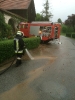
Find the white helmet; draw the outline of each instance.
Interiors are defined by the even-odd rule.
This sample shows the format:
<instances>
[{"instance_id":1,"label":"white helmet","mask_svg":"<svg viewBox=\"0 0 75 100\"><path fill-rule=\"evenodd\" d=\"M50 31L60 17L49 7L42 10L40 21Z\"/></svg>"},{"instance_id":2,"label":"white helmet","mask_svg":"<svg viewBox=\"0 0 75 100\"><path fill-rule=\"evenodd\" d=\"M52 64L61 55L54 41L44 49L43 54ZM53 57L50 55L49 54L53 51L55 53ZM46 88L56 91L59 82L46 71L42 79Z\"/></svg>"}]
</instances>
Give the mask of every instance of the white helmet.
<instances>
[{"instance_id":1,"label":"white helmet","mask_svg":"<svg viewBox=\"0 0 75 100\"><path fill-rule=\"evenodd\" d=\"M17 35L24 36L24 33L21 31L17 31Z\"/></svg>"}]
</instances>

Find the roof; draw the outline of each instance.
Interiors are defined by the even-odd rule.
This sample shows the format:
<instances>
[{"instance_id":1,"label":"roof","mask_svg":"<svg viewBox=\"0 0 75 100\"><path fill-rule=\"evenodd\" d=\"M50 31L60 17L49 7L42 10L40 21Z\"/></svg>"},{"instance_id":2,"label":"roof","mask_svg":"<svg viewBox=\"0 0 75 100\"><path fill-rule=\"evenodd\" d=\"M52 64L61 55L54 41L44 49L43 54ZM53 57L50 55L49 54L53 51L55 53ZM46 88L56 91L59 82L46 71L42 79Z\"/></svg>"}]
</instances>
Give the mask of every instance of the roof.
<instances>
[{"instance_id":1,"label":"roof","mask_svg":"<svg viewBox=\"0 0 75 100\"><path fill-rule=\"evenodd\" d=\"M28 9L28 8L30 4L31 0L2 0L2 2L0 2L0 8L8 10L17 9Z\"/></svg>"},{"instance_id":2,"label":"roof","mask_svg":"<svg viewBox=\"0 0 75 100\"><path fill-rule=\"evenodd\" d=\"M24 18L18 15L8 11L3 9L0 9L0 11L2 11L10 15L14 16L23 20L26 20Z\"/></svg>"}]
</instances>

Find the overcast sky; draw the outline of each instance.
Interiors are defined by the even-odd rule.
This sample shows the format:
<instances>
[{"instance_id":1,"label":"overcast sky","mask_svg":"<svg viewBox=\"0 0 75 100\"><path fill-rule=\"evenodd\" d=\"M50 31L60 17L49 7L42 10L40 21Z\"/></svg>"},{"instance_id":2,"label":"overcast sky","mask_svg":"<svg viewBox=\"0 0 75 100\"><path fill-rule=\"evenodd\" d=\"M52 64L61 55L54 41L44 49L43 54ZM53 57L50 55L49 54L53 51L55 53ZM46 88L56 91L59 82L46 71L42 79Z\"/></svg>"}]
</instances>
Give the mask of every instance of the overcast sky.
<instances>
[{"instance_id":1,"label":"overcast sky","mask_svg":"<svg viewBox=\"0 0 75 100\"><path fill-rule=\"evenodd\" d=\"M69 15L75 14L75 0L48 0L49 2L50 7L49 7L52 14L54 15L52 19L50 19L54 22L55 22L59 19L57 18L62 18L60 19L64 22L67 18L68 14ZM40 13L43 9L43 4L44 4L46 0L34 0L35 5L36 13Z\"/></svg>"}]
</instances>

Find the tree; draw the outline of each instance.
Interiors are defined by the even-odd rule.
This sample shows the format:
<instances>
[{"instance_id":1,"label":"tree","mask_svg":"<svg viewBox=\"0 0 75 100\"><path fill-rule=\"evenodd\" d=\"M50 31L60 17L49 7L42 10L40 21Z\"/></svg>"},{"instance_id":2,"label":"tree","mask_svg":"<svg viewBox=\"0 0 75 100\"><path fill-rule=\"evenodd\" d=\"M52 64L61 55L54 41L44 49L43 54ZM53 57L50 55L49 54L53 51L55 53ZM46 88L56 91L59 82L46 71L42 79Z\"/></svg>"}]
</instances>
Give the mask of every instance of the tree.
<instances>
[{"instance_id":1,"label":"tree","mask_svg":"<svg viewBox=\"0 0 75 100\"><path fill-rule=\"evenodd\" d=\"M4 22L5 24L5 19L2 13L0 11L0 36L1 38L3 34L1 33L3 33L3 29L5 25Z\"/></svg>"},{"instance_id":2,"label":"tree","mask_svg":"<svg viewBox=\"0 0 75 100\"><path fill-rule=\"evenodd\" d=\"M59 23L61 23L62 25L62 21L59 17L58 22Z\"/></svg>"},{"instance_id":3,"label":"tree","mask_svg":"<svg viewBox=\"0 0 75 100\"><path fill-rule=\"evenodd\" d=\"M37 21L41 21L43 16L42 17L40 13L37 13L36 16L35 20Z\"/></svg>"},{"instance_id":4,"label":"tree","mask_svg":"<svg viewBox=\"0 0 75 100\"><path fill-rule=\"evenodd\" d=\"M0 38L8 37L9 34L11 34L11 26L5 23L5 19L3 14L0 12Z\"/></svg>"},{"instance_id":5,"label":"tree","mask_svg":"<svg viewBox=\"0 0 75 100\"><path fill-rule=\"evenodd\" d=\"M69 15L67 20L65 20L65 25L66 25L73 28L74 32L75 30L75 14L72 14L70 17Z\"/></svg>"},{"instance_id":6,"label":"tree","mask_svg":"<svg viewBox=\"0 0 75 100\"><path fill-rule=\"evenodd\" d=\"M47 1L43 4L44 10L43 9L41 13L45 21L49 21L52 16L53 16L51 12L49 10L49 4L48 0L45 0Z\"/></svg>"}]
</instances>

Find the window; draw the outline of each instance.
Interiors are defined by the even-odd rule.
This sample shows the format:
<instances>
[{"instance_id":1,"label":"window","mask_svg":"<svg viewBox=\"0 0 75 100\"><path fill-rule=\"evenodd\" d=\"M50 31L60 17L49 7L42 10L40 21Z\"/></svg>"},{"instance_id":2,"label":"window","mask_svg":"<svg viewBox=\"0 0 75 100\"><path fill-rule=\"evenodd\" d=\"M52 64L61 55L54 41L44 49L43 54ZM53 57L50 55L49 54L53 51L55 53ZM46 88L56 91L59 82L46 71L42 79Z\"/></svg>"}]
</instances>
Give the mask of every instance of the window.
<instances>
[{"instance_id":1,"label":"window","mask_svg":"<svg viewBox=\"0 0 75 100\"><path fill-rule=\"evenodd\" d=\"M28 28L28 24L25 24L25 28Z\"/></svg>"}]
</instances>

